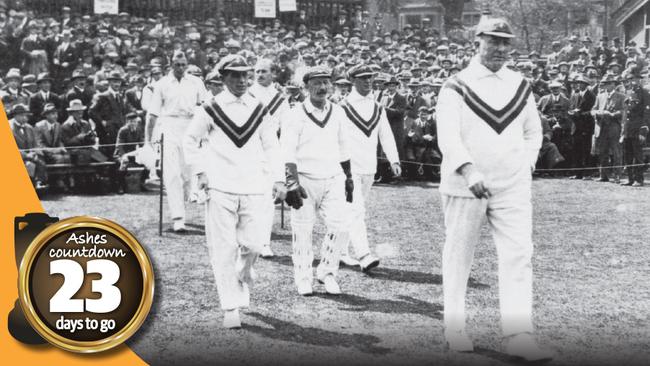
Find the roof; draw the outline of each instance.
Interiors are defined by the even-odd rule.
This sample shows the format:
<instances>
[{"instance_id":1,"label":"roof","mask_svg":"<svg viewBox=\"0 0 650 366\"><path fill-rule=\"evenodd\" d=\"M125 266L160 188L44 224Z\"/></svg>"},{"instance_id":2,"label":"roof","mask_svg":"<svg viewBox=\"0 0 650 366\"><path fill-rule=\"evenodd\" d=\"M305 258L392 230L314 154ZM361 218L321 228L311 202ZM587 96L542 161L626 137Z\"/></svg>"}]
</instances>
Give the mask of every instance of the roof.
<instances>
[{"instance_id":1,"label":"roof","mask_svg":"<svg viewBox=\"0 0 650 366\"><path fill-rule=\"evenodd\" d=\"M611 14L612 18L615 20L616 26L622 26L627 20L644 6L650 0L627 0L618 8Z\"/></svg>"}]
</instances>

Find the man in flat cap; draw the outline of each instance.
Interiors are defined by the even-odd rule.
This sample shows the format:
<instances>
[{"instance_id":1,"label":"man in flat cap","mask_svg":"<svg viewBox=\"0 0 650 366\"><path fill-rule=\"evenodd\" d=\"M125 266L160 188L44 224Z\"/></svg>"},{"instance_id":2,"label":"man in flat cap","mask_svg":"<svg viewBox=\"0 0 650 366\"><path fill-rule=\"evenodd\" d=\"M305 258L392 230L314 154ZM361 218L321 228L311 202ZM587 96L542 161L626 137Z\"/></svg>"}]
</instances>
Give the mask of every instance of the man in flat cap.
<instances>
[{"instance_id":1,"label":"man in flat cap","mask_svg":"<svg viewBox=\"0 0 650 366\"><path fill-rule=\"evenodd\" d=\"M331 71L319 65L308 70L303 79L309 94L308 99L282 115L281 149L286 168L287 202L291 208L291 219L293 235L293 250L294 280L299 293L304 296L312 294L313 276L312 262L314 258L312 236L316 211L322 216L327 230L321 249L321 260L316 272L318 281L324 284L327 293L336 295L342 293L336 280L341 249L349 243L349 221L346 214L348 210L345 201L352 202L354 186L351 169L349 144L345 122L346 118L341 107L326 100L331 86Z\"/></svg>"},{"instance_id":2,"label":"man in flat cap","mask_svg":"<svg viewBox=\"0 0 650 366\"><path fill-rule=\"evenodd\" d=\"M462 352L473 352L473 344L466 332L465 299L471 265L483 222L486 218L492 231L497 251L498 261L501 319L503 333L506 338L506 353L529 360L549 359L551 355L538 346L533 336L532 311L533 290L532 285L532 215L531 192L532 175L542 141L541 124L530 85L520 74L504 67L513 36L510 25L504 19L493 18L480 23L476 31L479 41L478 54L466 68L445 83L440 93L437 108L438 143L443 156L440 189L446 229L446 236L442 259L445 337L451 350Z\"/></svg>"},{"instance_id":3,"label":"man in flat cap","mask_svg":"<svg viewBox=\"0 0 650 366\"><path fill-rule=\"evenodd\" d=\"M217 286L221 307L224 312L224 328L241 328L239 309L250 306L250 289L255 277L253 266L262 248L263 232L259 230L263 223L267 200L282 201L284 197L283 169L276 127L270 122L267 109L263 103L248 93L248 74L252 69L241 55L228 55L217 64L225 86L223 92L206 100L196 111L183 140L183 149L192 174L197 176L199 187L207 193L207 202L205 223L207 244ZM268 174L275 183L274 198L268 196Z\"/></svg>"},{"instance_id":4,"label":"man in flat cap","mask_svg":"<svg viewBox=\"0 0 650 366\"><path fill-rule=\"evenodd\" d=\"M551 93L540 98L538 102L538 108L541 113L547 120L552 130L551 142L558 148L560 153L563 157L567 158L571 155L572 147L571 127L572 125L568 115L569 107L569 99L561 93L562 85L558 80L552 80L549 84L549 88Z\"/></svg>"},{"instance_id":5,"label":"man in flat cap","mask_svg":"<svg viewBox=\"0 0 650 366\"><path fill-rule=\"evenodd\" d=\"M36 138L39 146L44 147L49 149L43 151L46 163L55 164L70 162L69 156L66 151L61 136L61 125L58 121L58 108L52 103L48 103L44 106L40 121L35 124L34 129L36 134Z\"/></svg>"},{"instance_id":6,"label":"man in flat cap","mask_svg":"<svg viewBox=\"0 0 650 366\"><path fill-rule=\"evenodd\" d=\"M574 175L569 179L590 179L590 175L593 171L584 169L589 163L592 144L592 138L594 131L594 120L591 112L596 100L596 95L589 89L590 81L583 74L579 74L572 80L572 93L569 99L569 118L572 122L572 150L569 156L571 162L571 167L575 168Z\"/></svg>"},{"instance_id":7,"label":"man in flat cap","mask_svg":"<svg viewBox=\"0 0 650 366\"><path fill-rule=\"evenodd\" d=\"M25 151L20 151L20 153L30 178L36 189L43 189L47 187L47 173L42 151L38 150L39 146L34 129L28 122L31 113L29 109L25 104L20 103L13 106L10 115L10 124L18 149Z\"/></svg>"},{"instance_id":8,"label":"man in flat cap","mask_svg":"<svg viewBox=\"0 0 650 366\"><path fill-rule=\"evenodd\" d=\"M341 104L347 117L346 124L349 132L351 151L352 168L356 190L355 199L350 205L351 214L350 241L362 271L366 272L379 265L379 259L370 250L365 220L366 204L369 200L369 195L377 168L377 146L379 141L390 164L393 175L397 177L401 176L401 168L395 140L383 106L376 102L372 93L373 78L377 75L373 67L361 64L351 69L348 73L353 84L353 90ZM343 250L343 255L347 255L348 251L347 245Z\"/></svg>"},{"instance_id":9,"label":"man in flat cap","mask_svg":"<svg viewBox=\"0 0 650 366\"><path fill-rule=\"evenodd\" d=\"M648 115L650 112L650 93L642 86L639 73L627 73L624 78L626 93L624 117L622 121L622 125L621 136L619 141L623 146L623 151L624 161L628 175L628 180L625 182L621 182L621 185L640 187L644 185L644 177L643 173L644 167L643 147L650 131L650 125Z\"/></svg>"},{"instance_id":10,"label":"man in flat cap","mask_svg":"<svg viewBox=\"0 0 650 366\"><path fill-rule=\"evenodd\" d=\"M596 101L591 112L595 119L596 124L594 134L594 150L598 158L600 169L600 173L599 182L605 182L611 180L615 183L620 183L622 156L622 150L619 141L621 133L621 124L623 117L626 96L615 90L618 80L616 76L608 74L602 78L600 85L605 89L596 97Z\"/></svg>"},{"instance_id":11,"label":"man in flat cap","mask_svg":"<svg viewBox=\"0 0 650 366\"><path fill-rule=\"evenodd\" d=\"M117 136L117 132L125 123L125 116L127 112L127 108L122 93L122 84L124 81L120 72L111 72L108 77L109 89L103 92L95 94L88 111L90 118L94 121L97 134L100 144L105 145L100 149L106 156L112 156L114 151L114 146Z\"/></svg>"},{"instance_id":12,"label":"man in flat cap","mask_svg":"<svg viewBox=\"0 0 650 366\"><path fill-rule=\"evenodd\" d=\"M136 166L135 159L138 148L142 147L144 139L144 132L140 120L139 114L134 111L130 111L126 116L126 124L118 131L114 155L113 158L119 163L117 174L118 195L124 193L126 189L126 175L130 166ZM146 172L141 175L141 185L145 184L144 181L148 175Z\"/></svg>"},{"instance_id":13,"label":"man in flat cap","mask_svg":"<svg viewBox=\"0 0 650 366\"><path fill-rule=\"evenodd\" d=\"M37 116L31 119L30 123L34 124L41 119L44 107L47 103L52 103L60 111L63 106L63 102L60 96L51 91L52 79L48 73L42 73L38 75L37 83L39 91L30 96L29 104L31 112Z\"/></svg>"},{"instance_id":14,"label":"man in flat cap","mask_svg":"<svg viewBox=\"0 0 650 366\"><path fill-rule=\"evenodd\" d=\"M183 52L178 51L173 54L171 62L172 71L156 83L151 98L148 102L148 111L149 115L145 131L145 141L153 142L153 131L159 124L159 130L164 136L164 155L165 169L163 177L163 181L167 191L169 209L173 224L173 231L180 233L186 232L185 221L185 198L189 197L190 183L190 175L189 168L184 157L182 138L194 116L195 110L208 96L203 81L199 78L185 72L188 65L187 58Z\"/></svg>"}]
</instances>

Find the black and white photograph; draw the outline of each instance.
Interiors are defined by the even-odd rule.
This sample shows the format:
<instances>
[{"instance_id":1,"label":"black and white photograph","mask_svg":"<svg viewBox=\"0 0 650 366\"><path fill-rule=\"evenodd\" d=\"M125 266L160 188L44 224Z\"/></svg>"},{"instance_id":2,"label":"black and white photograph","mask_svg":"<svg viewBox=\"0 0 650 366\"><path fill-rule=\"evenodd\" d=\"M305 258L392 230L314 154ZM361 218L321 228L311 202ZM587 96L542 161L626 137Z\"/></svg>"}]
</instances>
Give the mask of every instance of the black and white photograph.
<instances>
[{"instance_id":1,"label":"black and white photograph","mask_svg":"<svg viewBox=\"0 0 650 366\"><path fill-rule=\"evenodd\" d=\"M650 353L650 157L650 0L0 0L0 96L22 161L46 214L62 218L86 215L111 219L128 229L146 249L153 266L155 289L151 310L143 325L125 344L149 365L649 365Z\"/></svg>"}]
</instances>

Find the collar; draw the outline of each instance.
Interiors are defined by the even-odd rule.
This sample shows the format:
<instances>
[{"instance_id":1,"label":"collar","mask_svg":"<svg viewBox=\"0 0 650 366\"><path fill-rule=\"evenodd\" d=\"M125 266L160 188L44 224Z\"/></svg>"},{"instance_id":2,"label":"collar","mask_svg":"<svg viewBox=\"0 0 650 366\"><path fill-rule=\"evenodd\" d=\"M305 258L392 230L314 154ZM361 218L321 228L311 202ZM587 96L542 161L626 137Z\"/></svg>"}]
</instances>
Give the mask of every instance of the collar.
<instances>
[{"instance_id":1,"label":"collar","mask_svg":"<svg viewBox=\"0 0 650 366\"><path fill-rule=\"evenodd\" d=\"M370 92L365 96L360 95L357 90L353 87L351 92L349 93L348 98L351 101L360 101L368 99L374 101L374 97L372 91Z\"/></svg>"},{"instance_id":2,"label":"collar","mask_svg":"<svg viewBox=\"0 0 650 366\"><path fill-rule=\"evenodd\" d=\"M480 63L478 56L474 56L471 60L467 68L466 69L469 74L471 78L480 79L488 77L496 77L502 80L505 80L508 70L505 66L505 63L497 72L493 72L486 67Z\"/></svg>"},{"instance_id":3,"label":"collar","mask_svg":"<svg viewBox=\"0 0 650 366\"><path fill-rule=\"evenodd\" d=\"M228 104L240 103L245 105L247 107L254 107L257 105L256 100L248 91L244 93L241 97L237 97L229 91L228 87L224 87L223 91L219 94L216 97L219 103Z\"/></svg>"},{"instance_id":4,"label":"collar","mask_svg":"<svg viewBox=\"0 0 650 366\"><path fill-rule=\"evenodd\" d=\"M326 99L325 104L323 109L319 109L314 106L311 102L310 98L308 98L304 101L305 109L306 109L308 113L314 113L315 110L319 113L327 113L331 107L331 103L329 103Z\"/></svg>"}]
</instances>

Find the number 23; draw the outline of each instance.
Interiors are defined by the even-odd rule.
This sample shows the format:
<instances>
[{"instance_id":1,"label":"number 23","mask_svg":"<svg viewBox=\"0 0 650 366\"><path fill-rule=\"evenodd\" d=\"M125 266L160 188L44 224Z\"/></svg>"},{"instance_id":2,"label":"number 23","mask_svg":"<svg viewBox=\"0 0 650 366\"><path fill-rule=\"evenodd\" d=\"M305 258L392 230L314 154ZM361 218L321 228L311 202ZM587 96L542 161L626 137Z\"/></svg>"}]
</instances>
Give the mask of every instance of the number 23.
<instances>
[{"instance_id":1,"label":"number 23","mask_svg":"<svg viewBox=\"0 0 650 366\"><path fill-rule=\"evenodd\" d=\"M50 274L62 274L64 277L64 283L50 300L50 312L62 313L79 312L84 312L84 302L87 311L95 313L107 313L116 309L121 304L121 291L114 284L119 280L120 274L120 268L115 262L108 260L100 259L88 261L86 271L88 273L99 273L102 277L97 280L92 280L91 289L92 292L101 294L100 299L72 299L82 286L85 277L83 268L80 264L72 260L64 259L52 261L50 264Z\"/></svg>"}]
</instances>

